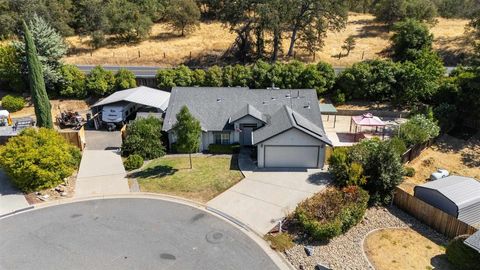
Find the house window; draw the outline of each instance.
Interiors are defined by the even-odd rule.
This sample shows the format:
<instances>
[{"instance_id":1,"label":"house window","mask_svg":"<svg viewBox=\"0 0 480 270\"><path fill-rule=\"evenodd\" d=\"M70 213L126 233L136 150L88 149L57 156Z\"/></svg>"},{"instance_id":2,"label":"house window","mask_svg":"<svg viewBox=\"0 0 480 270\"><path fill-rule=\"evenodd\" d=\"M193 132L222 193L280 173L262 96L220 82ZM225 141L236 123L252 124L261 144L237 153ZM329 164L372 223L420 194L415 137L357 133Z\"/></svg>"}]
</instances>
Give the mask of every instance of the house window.
<instances>
[{"instance_id":1,"label":"house window","mask_svg":"<svg viewBox=\"0 0 480 270\"><path fill-rule=\"evenodd\" d=\"M217 144L230 144L230 134L228 133L214 133L214 143Z\"/></svg>"}]
</instances>

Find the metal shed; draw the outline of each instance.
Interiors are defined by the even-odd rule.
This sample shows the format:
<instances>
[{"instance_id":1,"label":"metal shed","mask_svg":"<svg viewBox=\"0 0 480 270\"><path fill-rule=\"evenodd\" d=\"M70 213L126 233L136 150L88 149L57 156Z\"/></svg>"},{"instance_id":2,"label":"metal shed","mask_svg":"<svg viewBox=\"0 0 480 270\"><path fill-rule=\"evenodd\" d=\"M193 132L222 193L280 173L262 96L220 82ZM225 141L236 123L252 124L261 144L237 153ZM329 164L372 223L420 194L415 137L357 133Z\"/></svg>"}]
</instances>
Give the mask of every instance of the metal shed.
<instances>
[{"instance_id":1,"label":"metal shed","mask_svg":"<svg viewBox=\"0 0 480 270\"><path fill-rule=\"evenodd\" d=\"M436 180L414 187L414 196L439 209L455 217L469 225L475 227L480 226L480 182L472 178L459 176L451 176Z\"/></svg>"}]
</instances>

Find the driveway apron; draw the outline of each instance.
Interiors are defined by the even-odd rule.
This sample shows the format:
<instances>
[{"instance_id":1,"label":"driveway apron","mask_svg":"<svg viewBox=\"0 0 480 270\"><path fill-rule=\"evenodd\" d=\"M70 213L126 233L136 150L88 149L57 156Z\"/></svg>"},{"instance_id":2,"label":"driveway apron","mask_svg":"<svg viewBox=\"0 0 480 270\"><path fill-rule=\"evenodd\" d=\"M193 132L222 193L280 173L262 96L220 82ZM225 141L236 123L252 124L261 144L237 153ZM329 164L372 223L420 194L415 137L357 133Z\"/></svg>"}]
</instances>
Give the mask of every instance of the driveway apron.
<instances>
[{"instance_id":1,"label":"driveway apron","mask_svg":"<svg viewBox=\"0 0 480 270\"><path fill-rule=\"evenodd\" d=\"M257 169L247 154L241 153L239 159L239 166L245 176L243 180L207 203L208 207L216 212L220 212L246 225L253 230L262 235L268 233L271 229L277 225L279 221L295 209L297 204L316 193L324 189L329 181L329 174L325 171L317 169L304 169L286 168L271 170L273 169Z\"/></svg>"},{"instance_id":2,"label":"driveway apron","mask_svg":"<svg viewBox=\"0 0 480 270\"><path fill-rule=\"evenodd\" d=\"M121 158L118 151L102 150L85 150L83 154L77 179L75 196L78 197L128 193L129 191L128 180L125 178L126 174Z\"/></svg>"},{"instance_id":3,"label":"driveway apron","mask_svg":"<svg viewBox=\"0 0 480 270\"><path fill-rule=\"evenodd\" d=\"M0 169L0 216L7 214L29 207L29 204L25 198L24 194L13 186L10 182L7 175L2 171Z\"/></svg>"}]
</instances>

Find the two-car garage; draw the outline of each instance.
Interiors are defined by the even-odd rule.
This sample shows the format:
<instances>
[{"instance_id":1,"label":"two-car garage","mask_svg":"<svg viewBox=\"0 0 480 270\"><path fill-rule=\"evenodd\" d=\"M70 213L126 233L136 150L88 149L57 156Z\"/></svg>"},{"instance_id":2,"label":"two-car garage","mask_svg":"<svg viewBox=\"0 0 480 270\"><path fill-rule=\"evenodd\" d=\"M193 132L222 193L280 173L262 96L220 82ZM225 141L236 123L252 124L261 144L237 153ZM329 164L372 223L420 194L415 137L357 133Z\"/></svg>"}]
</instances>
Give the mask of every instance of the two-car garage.
<instances>
[{"instance_id":1,"label":"two-car garage","mask_svg":"<svg viewBox=\"0 0 480 270\"><path fill-rule=\"evenodd\" d=\"M264 145L264 166L268 168L294 167L311 168L318 168L321 156L321 146L313 146L291 145L287 146L271 145Z\"/></svg>"}]
</instances>

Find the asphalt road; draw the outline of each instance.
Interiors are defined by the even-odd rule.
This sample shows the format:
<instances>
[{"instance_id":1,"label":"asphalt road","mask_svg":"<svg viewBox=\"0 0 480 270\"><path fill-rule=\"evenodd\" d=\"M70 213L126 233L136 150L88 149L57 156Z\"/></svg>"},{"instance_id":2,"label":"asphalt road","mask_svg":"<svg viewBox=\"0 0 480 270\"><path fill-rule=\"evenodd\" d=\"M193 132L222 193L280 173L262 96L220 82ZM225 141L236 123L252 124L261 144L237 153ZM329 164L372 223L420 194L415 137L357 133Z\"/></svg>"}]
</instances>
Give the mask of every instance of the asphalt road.
<instances>
[{"instance_id":1,"label":"asphalt road","mask_svg":"<svg viewBox=\"0 0 480 270\"><path fill-rule=\"evenodd\" d=\"M237 228L226 222L201 210L175 203L158 200L128 198L130 199L110 199L79 202L44 208L8 217L0 220L0 269L129 269L240 269L278 269L272 261L258 245Z\"/></svg>"},{"instance_id":2,"label":"asphalt road","mask_svg":"<svg viewBox=\"0 0 480 270\"><path fill-rule=\"evenodd\" d=\"M165 69L165 67L153 66L110 66L106 65L108 66L101 66L104 68L111 71L115 72L121 68L125 68L131 71L135 74L136 77L145 78L155 77L159 69ZM80 68L79 69L86 73L90 72L91 69L95 67L96 66L90 65L76 65ZM335 73L339 74L347 67L334 67ZM446 74L450 74L450 72L456 67L446 67Z\"/></svg>"}]
</instances>

